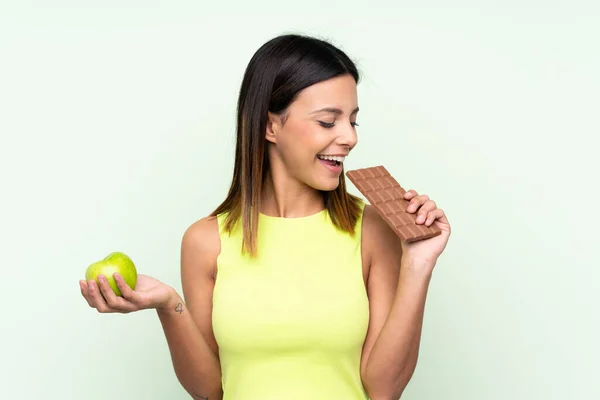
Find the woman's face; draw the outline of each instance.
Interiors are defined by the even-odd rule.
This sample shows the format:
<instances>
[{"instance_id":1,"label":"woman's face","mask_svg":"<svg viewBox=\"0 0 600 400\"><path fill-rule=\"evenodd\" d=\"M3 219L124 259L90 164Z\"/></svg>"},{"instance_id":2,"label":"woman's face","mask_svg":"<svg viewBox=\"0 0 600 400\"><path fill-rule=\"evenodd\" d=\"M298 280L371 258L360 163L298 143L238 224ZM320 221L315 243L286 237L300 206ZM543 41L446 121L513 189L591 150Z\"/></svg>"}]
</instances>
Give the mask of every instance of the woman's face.
<instances>
[{"instance_id":1,"label":"woman's face","mask_svg":"<svg viewBox=\"0 0 600 400\"><path fill-rule=\"evenodd\" d=\"M292 179L318 190L329 191L337 189L344 159L357 143L357 137L355 125L358 111L356 83L351 75L345 75L312 85L300 92L296 99L288 108L284 114L285 122L278 116L270 114L265 138L271 143L269 152L272 174L285 179Z\"/></svg>"}]
</instances>

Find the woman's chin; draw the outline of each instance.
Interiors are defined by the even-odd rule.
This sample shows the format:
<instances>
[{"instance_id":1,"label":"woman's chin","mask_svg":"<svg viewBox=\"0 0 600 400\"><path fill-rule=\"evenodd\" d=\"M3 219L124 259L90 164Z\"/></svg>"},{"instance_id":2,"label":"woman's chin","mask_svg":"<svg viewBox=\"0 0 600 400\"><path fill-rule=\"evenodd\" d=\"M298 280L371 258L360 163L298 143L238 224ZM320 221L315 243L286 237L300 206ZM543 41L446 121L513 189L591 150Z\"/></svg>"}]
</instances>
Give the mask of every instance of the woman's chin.
<instances>
[{"instance_id":1,"label":"woman's chin","mask_svg":"<svg viewBox=\"0 0 600 400\"><path fill-rule=\"evenodd\" d=\"M312 187L316 189L324 192L328 192L333 191L337 189L339 185L339 178L335 179L320 179L316 181L314 186Z\"/></svg>"}]
</instances>

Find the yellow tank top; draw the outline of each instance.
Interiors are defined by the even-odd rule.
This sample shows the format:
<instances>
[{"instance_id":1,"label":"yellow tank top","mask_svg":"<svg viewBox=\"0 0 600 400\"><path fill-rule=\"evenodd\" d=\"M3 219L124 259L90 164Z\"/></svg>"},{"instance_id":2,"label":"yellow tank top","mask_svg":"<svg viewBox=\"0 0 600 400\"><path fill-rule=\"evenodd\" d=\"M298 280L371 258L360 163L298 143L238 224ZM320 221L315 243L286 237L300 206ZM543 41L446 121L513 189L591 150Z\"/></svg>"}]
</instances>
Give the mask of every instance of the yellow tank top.
<instances>
[{"instance_id":1,"label":"yellow tank top","mask_svg":"<svg viewBox=\"0 0 600 400\"><path fill-rule=\"evenodd\" d=\"M259 214L258 257L254 259L241 255L242 232L240 223L231 236L222 231L225 214L217 216L221 233L221 250L217 264L218 271L213 294L213 329L219 348L224 396L223 400L343 400L368 399L360 379L360 365L361 353L369 322L368 300L362 274L361 237L364 202L354 236L337 229L332 223L326 210L310 216L298 218L280 218Z\"/></svg>"}]
</instances>

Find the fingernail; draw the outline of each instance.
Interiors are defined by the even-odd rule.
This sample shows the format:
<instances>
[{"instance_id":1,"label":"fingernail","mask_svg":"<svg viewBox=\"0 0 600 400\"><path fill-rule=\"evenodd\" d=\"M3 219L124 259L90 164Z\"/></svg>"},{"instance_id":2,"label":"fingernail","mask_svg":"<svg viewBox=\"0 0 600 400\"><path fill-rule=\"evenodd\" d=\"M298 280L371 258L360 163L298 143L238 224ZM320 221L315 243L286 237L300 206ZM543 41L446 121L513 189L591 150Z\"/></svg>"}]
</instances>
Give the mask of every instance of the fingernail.
<instances>
[{"instance_id":1,"label":"fingernail","mask_svg":"<svg viewBox=\"0 0 600 400\"><path fill-rule=\"evenodd\" d=\"M423 215L419 215L416 220L417 223L422 223L424 219L424 216Z\"/></svg>"}]
</instances>

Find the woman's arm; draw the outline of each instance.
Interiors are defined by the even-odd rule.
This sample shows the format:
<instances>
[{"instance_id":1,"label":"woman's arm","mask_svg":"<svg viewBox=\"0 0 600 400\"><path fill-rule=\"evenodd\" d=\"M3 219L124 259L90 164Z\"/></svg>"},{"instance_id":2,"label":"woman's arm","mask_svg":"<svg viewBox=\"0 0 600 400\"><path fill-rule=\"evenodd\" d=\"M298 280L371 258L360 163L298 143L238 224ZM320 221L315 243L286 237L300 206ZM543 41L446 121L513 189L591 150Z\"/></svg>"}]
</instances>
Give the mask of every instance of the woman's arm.
<instances>
[{"instance_id":1,"label":"woman's arm","mask_svg":"<svg viewBox=\"0 0 600 400\"><path fill-rule=\"evenodd\" d=\"M398 400L412 377L417 363L426 297L431 274L414 273L410 260L402 257L400 240L391 229L372 208L365 209L365 225L363 229L363 245L369 250L370 266L367 289L369 297L371 318L361 360L361 376L366 392L372 400Z\"/></svg>"},{"instance_id":2,"label":"woman's arm","mask_svg":"<svg viewBox=\"0 0 600 400\"><path fill-rule=\"evenodd\" d=\"M218 347L212 331L212 299L217 257L220 251L220 243L216 218L208 217L195 223L188 228L183 236L181 250L181 274L184 299L174 292L169 305L157 311L161 323L166 337L176 375L184 388L194 399L202 399L217 400L222 398L221 370L218 355Z\"/></svg>"}]
</instances>

